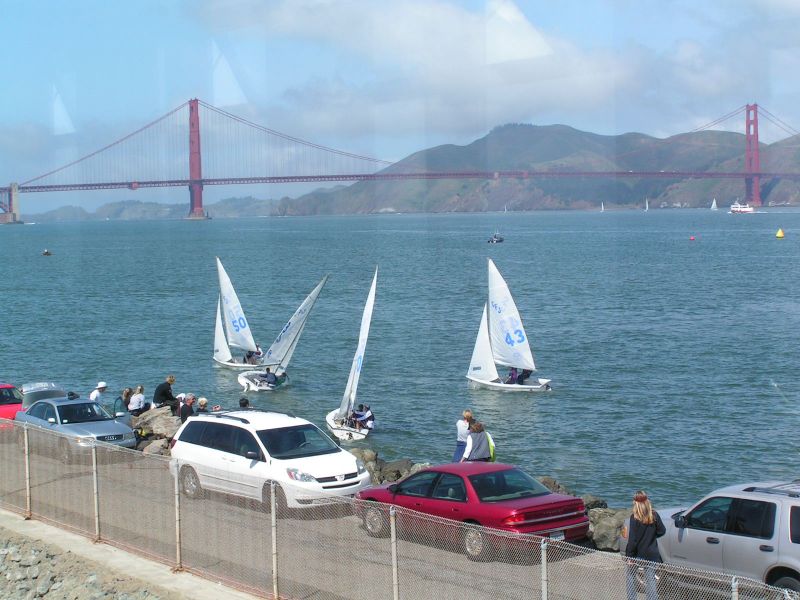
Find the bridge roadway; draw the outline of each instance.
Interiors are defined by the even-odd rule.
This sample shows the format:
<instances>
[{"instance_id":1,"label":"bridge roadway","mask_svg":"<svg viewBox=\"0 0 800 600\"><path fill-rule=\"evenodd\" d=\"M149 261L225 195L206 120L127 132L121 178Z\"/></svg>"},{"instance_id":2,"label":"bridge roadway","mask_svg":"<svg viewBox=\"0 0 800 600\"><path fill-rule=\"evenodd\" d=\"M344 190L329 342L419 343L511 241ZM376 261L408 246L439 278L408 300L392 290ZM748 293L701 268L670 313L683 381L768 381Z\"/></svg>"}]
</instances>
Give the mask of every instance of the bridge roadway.
<instances>
[{"instance_id":1,"label":"bridge roadway","mask_svg":"<svg viewBox=\"0 0 800 600\"><path fill-rule=\"evenodd\" d=\"M278 520L278 570L281 597L341 600L355 598L393 599L390 540L368 537L360 522L347 505L290 512ZM258 503L216 493L196 500L181 496L181 550L183 567L196 574L252 593L272 591L272 560L270 514ZM115 453L115 461L102 461L99 468L100 526L102 540L176 564L174 486L166 461L145 460L137 453ZM398 542L399 585L401 598L456 600L486 598L530 599L540 597L541 568L537 560L505 560L480 563L469 561L453 543L450 547L414 542L406 536ZM91 537L94 533L93 482L89 464L66 466L49 455L32 455L32 505L34 516L67 525ZM611 555L570 551L567 545L551 544L548 557L551 598L595 598L616 596L624 590L623 563ZM24 474L17 470L14 483L24 491Z\"/></svg>"}]
</instances>

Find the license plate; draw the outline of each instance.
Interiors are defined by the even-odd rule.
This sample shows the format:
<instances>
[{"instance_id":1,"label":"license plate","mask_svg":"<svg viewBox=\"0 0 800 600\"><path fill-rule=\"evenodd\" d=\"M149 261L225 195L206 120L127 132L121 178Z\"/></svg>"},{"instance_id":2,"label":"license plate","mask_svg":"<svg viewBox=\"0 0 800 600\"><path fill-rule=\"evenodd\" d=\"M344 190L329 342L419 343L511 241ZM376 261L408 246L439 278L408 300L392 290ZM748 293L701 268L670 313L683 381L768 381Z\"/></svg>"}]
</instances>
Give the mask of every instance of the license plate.
<instances>
[{"instance_id":1,"label":"license plate","mask_svg":"<svg viewBox=\"0 0 800 600\"><path fill-rule=\"evenodd\" d=\"M105 437L105 440L108 441L113 441L122 439L123 436L121 434L119 435L110 435Z\"/></svg>"},{"instance_id":2,"label":"license plate","mask_svg":"<svg viewBox=\"0 0 800 600\"><path fill-rule=\"evenodd\" d=\"M557 532L552 532L550 535L550 539L558 541L561 541L565 539L565 535L563 531L555 531Z\"/></svg>"}]
</instances>

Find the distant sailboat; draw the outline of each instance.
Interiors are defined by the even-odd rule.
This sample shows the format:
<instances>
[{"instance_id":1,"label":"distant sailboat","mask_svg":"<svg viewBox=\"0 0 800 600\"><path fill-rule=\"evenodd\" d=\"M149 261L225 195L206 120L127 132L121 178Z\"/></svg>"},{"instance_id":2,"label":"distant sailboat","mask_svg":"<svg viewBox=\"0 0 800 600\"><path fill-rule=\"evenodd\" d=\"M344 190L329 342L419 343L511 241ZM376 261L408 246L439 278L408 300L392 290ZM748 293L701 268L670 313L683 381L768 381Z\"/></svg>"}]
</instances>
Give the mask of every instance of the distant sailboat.
<instances>
[{"instance_id":1,"label":"distant sailboat","mask_svg":"<svg viewBox=\"0 0 800 600\"><path fill-rule=\"evenodd\" d=\"M716 199L717 198L714 198L711 205L710 210L714 210L714 211L718 210Z\"/></svg>"},{"instance_id":2,"label":"distant sailboat","mask_svg":"<svg viewBox=\"0 0 800 600\"><path fill-rule=\"evenodd\" d=\"M600 212L604 212L604 204L605 203L601 202Z\"/></svg>"},{"instance_id":3,"label":"distant sailboat","mask_svg":"<svg viewBox=\"0 0 800 600\"><path fill-rule=\"evenodd\" d=\"M648 198L645 198L645 206L644 210L645 212L649 211L649 202Z\"/></svg>"}]
</instances>

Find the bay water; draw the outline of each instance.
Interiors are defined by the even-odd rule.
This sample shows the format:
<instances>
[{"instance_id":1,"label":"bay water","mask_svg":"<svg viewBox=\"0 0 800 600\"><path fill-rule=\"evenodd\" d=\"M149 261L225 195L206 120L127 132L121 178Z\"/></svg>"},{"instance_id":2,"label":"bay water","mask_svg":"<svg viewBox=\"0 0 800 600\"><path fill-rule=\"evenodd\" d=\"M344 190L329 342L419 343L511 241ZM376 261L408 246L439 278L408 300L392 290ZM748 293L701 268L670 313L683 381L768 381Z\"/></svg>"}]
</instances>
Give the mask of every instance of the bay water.
<instances>
[{"instance_id":1,"label":"bay water","mask_svg":"<svg viewBox=\"0 0 800 600\"><path fill-rule=\"evenodd\" d=\"M215 366L211 358L218 287L214 256L219 256L231 277L259 344L266 349L305 296L326 273L330 275L289 366L291 385L275 393L248 393L253 406L295 413L324 427L324 415L339 404L356 344L363 306L375 266L379 268L377 297L358 395L376 413L377 429L362 445L372 447L385 459L444 462L452 458L456 419L469 406L494 436L499 460L520 465L534 475L550 475L579 492L597 494L617 506L627 505L635 488L648 489L657 506L681 505L727 483L800 477L798 462L798 331L800 327L800 211L764 209L753 215L731 215L722 210L676 210L428 215L399 215L130 222L108 221L1 227L3 334L0 338L0 380L16 384L51 379L86 397L98 380L106 380L115 396L124 386L144 385L146 397L170 372L176 376L175 392L193 392L223 406L236 407L242 393L234 371ZM491 257L507 280L532 343L540 376L553 379L550 393L514 394L468 389L465 377L487 291L486 257ZM486 244L495 228L506 238L504 244Z\"/></svg>"}]
</instances>

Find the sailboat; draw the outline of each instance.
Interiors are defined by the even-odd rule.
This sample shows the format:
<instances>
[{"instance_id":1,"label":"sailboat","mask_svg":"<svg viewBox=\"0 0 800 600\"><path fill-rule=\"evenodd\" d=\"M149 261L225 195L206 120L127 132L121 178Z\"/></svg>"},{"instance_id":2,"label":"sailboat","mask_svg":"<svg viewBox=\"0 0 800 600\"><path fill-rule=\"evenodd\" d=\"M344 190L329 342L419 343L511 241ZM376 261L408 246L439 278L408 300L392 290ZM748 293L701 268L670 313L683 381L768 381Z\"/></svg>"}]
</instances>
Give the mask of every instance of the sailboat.
<instances>
[{"instance_id":1,"label":"sailboat","mask_svg":"<svg viewBox=\"0 0 800 600\"><path fill-rule=\"evenodd\" d=\"M534 378L529 384L526 380L536 369L528 338L523 327L520 315L505 281L492 260L488 258L488 300L484 307L469 369L466 375L470 387L483 388L500 391L527 392L551 390L550 379ZM516 381L502 380L497 372L497 365L509 367L521 372Z\"/></svg>"},{"instance_id":2,"label":"sailboat","mask_svg":"<svg viewBox=\"0 0 800 600\"><path fill-rule=\"evenodd\" d=\"M647 197L645 199L645 206L644 210L645 212L649 211L649 201Z\"/></svg>"},{"instance_id":3,"label":"sailboat","mask_svg":"<svg viewBox=\"0 0 800 600\"><path fill-rule=\"evenodd\" d=\"M247 363L243 357L240 361L233 359L233 350L239 350L249 353L255 358L261 351L254 339L240 302L230 279L219 258L216 257L220 291L216 316L214 350L213 358L218 363L227 367L239 369L251 369L255 363Z\"/></svg>"},{"instance_id":4,"label":"sailboat","mask_svg":"<svg viewBox=\"0 0 800 600\"><path fill-rule=\"evenodd\" d=\"M714 211L718 210L716 199L717 198L714 198L711 205L710 210L714 210Z\"/></svg>"},{"instance_id":5,"label":"sailboat","mask_svg":"<svg viewBox=\"0 0 800 600\"><path fill-rule=\"evenodd\" d=\"M260 362L262 367L269 368L276 377L276 381L271 383L265 379L266 370L256 370L244 371L238 375L237 380L243 387L244 391L269 391L287 382L288 377L286 370L314 305L328 278L326 274L317 285L308 295L285 325Z\"/></svg>"},{"instance_id":6,"label":"sailboat","mask_svg":"<svg viewBox=\"0 0 800 600\"><path fill-rule=\"evenodd\" d=\"M600 212L604 212L604 204L601 200L601 203Z\"/></svg>"},{"instance_id":7,"label":"sailboat","mask_svg":"<svg viewBox=\"0 0 800 600\"><path fill-rule=\"evenodd\" d=\"M504 238L503 236L499 234L499 230L496 229L494 234L486 241L491 244L495 244L504 242Z\"/></svg>"},{"instance_id":8,"label":"sailboat","mask_svg":"<svg viewBox=\"0 0 800 600\"><path fill-rule=\"evenodd\" d=\"M367 298L362 316L358 345L352 362L347 384L339 407L326 415L326 423L331 432L340 440L352 441L363 440L368 434L371 429L365 428L358 429L348 424L348 418L352 414L356 401L357 391L371 320L374 304L378 269L376 268L372 283Z\"/></svg>"}]
</instances>

